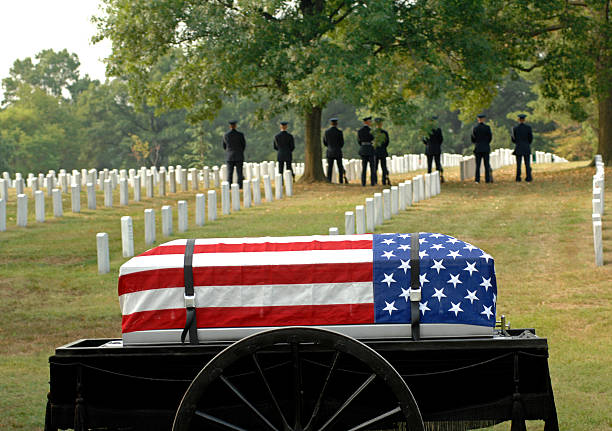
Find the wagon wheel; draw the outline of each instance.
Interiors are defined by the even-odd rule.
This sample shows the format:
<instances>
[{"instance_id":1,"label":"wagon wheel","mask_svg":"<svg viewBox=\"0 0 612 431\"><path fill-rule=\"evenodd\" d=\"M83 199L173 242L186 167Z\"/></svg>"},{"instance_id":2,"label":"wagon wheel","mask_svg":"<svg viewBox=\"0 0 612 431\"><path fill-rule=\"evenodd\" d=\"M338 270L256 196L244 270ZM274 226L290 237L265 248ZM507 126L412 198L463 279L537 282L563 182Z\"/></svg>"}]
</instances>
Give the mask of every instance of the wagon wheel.
<instances>
[{"instance_id":1,"label":"wagon wheel","mask_svg":"<svg viewBox=\"0 0 612 431\"><path fill-rule=\"evenodd\" d=\"M403 379L385 359L366 345L352 338L328 330L306 327L289 327L262 332L243 339L231 345L214 357L200 372L192 382L181 402L174 421L173 431L202 430L230 430L313 431L387 429L397 427L397 423L404 422L407 430L423 430L424 426L416 401Z\"/></svg>"}]
</instances>

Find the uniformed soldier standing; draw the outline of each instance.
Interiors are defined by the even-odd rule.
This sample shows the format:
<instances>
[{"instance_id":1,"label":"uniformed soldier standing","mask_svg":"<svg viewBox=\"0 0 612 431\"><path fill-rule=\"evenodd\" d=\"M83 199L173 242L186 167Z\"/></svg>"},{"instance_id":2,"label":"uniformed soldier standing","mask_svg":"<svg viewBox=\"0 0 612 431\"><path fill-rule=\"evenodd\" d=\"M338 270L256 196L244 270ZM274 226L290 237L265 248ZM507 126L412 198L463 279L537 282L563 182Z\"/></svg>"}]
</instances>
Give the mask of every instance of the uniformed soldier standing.
<instances>
[{"instance_id":1,"label":"uniformed soldier standing","mask_svg":"<svg viewBox=\"0 0 612 431\"><path fill-rule=\"evenodd\" d=\"M382 179L383 185L391 185L389 178L389 175L386 158L388 157L388 153L387 148L389 144L389 135L387 131L382 128L383 118L374 118L376 128L372 134L374 137L375 153L376 160L374 169L377 171L379 162L382 170Z\"/></svg>"},{"instance_id":2,"label":"uniformed soldier standing","mask_svg":"<svg viewBox=\"0 0 612 431\"><path fill-rule=\"evenodd\" d=\"M529 125L525 124L526 115L521 113L518 117L519 124L512 129L511 138L512 142L515 143L515 149L513 154L516 156L516 181L521 182L521 159L523 159L525 164L526 174L525 181L529 182L532 181L531 168L530 166L531 152L530 146L533 139L532 129Z\"/></svg>"},{"instance_id":3,"label":"uniformed soldier standing","mask_svg":"<svg viewBox=\"0 0 612 431\"><path fill-rule=\"evenodd\" d=\"M246 145L244 134L236 130L237 124L237 120L229 121L230 130L224 135L223 142L223 147L226 152L227 178L228 182L232 185L234 166L237 170L237 179L239 187L242 188L243 184L243 172L244 152Z\"/></svg>"},{"instance_id":4,"label":"uniformed soldier standing","mask_svg":"<svg viewBox=\"0 0 612 431\"><path fill-rule=\"evenodd\" d=\"M374 136L372 135L370 126L372 117L368 115L368 117L363 118L364 125L358 132L359 154L362 160L362 171L361 178L362 186L365 186L366 180L366 174L368 163L370 164L371 176L371 185L376 185L377 181L377 177L375 157L375 152L373 144L374 140Z\"/></svg>"},{"instance_id":5,"label":"uniformed soldier standing","mask_svg":"<svg viewBox=\"0 0 612 431\"><path fill-rule=\"evenodd\" d=\"M475 145L474 151L476 164L475 175L475 182L480 183L480 166L481 160L484 161L485 176L485 180L487 183L492 182L491 177L491 173L489 159L490 147L490 143L492 139L492 133L490 127L485 124L486 114L481 114L477 115L478 123L473 129L471 135L471 140Z\"/></svg>"},{"instance_id":6,"label":"uniformed soldier standing","mask_svg":"<svg viewBox=\"0 0 612 431\"><path fill-rule=\"evenodd\" d=\"M277 160L279 163L279 172L282 176L285 165L291 172L293 177L295 177L292 167L292 152L295 148L294 139L293 135L287 132L288 122L284 121L280 121L280 132L274 136L274 149L277 150Z\"/></svg>"},{"instance_id":7,"label":"uniformed soldier standing","mask_svg":"<svg viewBox=\"0 0 612 431\"><path fill-rule=\"evenodd\" d=\"M423 139L423 142L426 146L425 153L427 157L427 165L428 173L431 173L433 161L435 160L436 168L440 173L440 181L444 183L444 179L442 175L443 171L440 159L441 153L441 146L443 142L443 135L440 127L436 127L437 116L433 116L431 119L431 128L428 136Z\"/></svg>"},{"instance_id":8,"label":"uniformed soldier standing","mask_svg":"<svg viewBox=\"0 0 612 431\"><path fill-rule=\"evenodd\" d=\"M342 183L345 176L342 161L343 154L342 153L342 148L344 144L343 133L337 126L338 122L338 118L330 118L330 126L324 133L323 143L327 148L326 155L328 164L327 175L327 181L331 183L333 168L333 164L336 160L339 176L339 182Z\"/></svg>"}]
</instances>

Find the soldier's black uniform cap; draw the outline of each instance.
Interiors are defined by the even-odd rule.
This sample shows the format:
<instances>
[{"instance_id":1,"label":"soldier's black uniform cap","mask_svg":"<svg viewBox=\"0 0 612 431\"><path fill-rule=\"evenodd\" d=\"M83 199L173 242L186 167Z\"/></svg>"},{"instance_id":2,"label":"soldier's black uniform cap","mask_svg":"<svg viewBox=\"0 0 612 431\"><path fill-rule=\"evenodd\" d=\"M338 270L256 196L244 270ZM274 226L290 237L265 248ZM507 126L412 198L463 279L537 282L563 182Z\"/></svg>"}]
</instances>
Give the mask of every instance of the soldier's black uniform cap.
<instances>
[{"instance_id":1,"label":"soldier's black uniform cap","mask_svg":"<svg viewBox=\"0 0 612 431\"><path fill-rule=\"evenodd\" d=\"M368 117L363 118L363 121L368 121L372 119L372 117L370 116L366 116Z\"/></svg>"},{"instance_id":2,"label":"soldier's black uniform cap","mask_svg":"<svg viewBox=\"0 0 612 431\"><path fill-rule=\"evenodd\" d=\"M486 118L486 115L483 113L479 114L478 113L477 118Z\"/></svg>"},{"instance_id":3,"label":"soldier's black uniform cap","mask_svg":"<svg viewBox=\"0 0 612 431\"><path fill-rule=\"evenodd\" d=\"M378 123L378 122L382 122L384 119L380 117L377 117L373 120Z\"/></svg>"},{"instance_id":4,"label":"soldier's black uniform cap","mask_svg":"<svg viewBox=\"0 0 612 431\"><path fill-rule=\"evenodd\" d=\"M231 120L228 122L230 125L234 125L237 124L238 121L236 120Z\"/></svg>"},{"instance_id":5,"label":"soldier's black uniform cap","mask_svg":"<svg viewBox=\"0 0 612 431\"><path fill-rule=\"evenodd\" d=\"M520 119L525 119L527 115L525 114L519 114L518 117Z\"/></svg>"},{"instance_id":6,"label":"soldier's black uniform cap","mask_svg":"<svg viewBox=\"0 0 612 431\"><path fill-rule=\"evenodd\" d=\"M330 122L338 122L338 118L334 117L332 118L330 118Z\"/></svg>"},{"instance_id":7,"label":"soldier's black uniform cap","mask_svg":"<svg viewBox=\"0 0 612 431\"><path fill-rule=\"evenodd\" d=\"M287 125L288 125L288 122L286 121L282 121L281 120L280 125L284 125L282 126Z\"/></svg>"}]
</instances>

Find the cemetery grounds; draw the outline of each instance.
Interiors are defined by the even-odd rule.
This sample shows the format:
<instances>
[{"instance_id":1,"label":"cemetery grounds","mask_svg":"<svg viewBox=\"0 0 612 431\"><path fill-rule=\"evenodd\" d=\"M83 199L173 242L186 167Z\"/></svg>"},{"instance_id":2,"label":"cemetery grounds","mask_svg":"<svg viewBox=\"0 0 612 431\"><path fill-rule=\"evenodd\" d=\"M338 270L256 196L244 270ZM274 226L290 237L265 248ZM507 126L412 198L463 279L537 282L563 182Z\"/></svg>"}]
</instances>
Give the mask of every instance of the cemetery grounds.
<instances>
[{"instance_id":1,"label":"cemetery grounds","mask_svg":"<svg viewBox=\"0 0 612 431\"><path fill-rule=\"evenodd\" d=\"M495 258L498 287L497 317L504 313L514 327L535 327L539 335L548 338L550 353L549 363L560 426L564 430L612 430L612 220L609 199L603 219L604 267L594 265L591 213L591 183L594 170L586 161L559 164L535 164L533 183L515 183L513 165L496 171L494 184L460 183L458 168L447 169L441 195L418 203L388 220L375 232L439 232L449 234L482 248ZM189 203L189 237L275 236L325 234L332 225L343 231L345 211L352 211L374 192L383 189L356 185L296 184L293 197L232 213L202 227L196 227L194 221L194 192L179 193L163 198L145 198L126 207L102 208L103 195L98 191L98 211L87 210L85 197L80 215L70 213L70 195L64 195L64 218L54 220L48 199L45 223L35 223L33 202L29 188L29 218L27 228L15 227L16 201L13 189L7 207L7 232L0 232L0 430L35 430L43 428L48 379L48 359L56 347L80 338L120 337L121 318L117 296L117 276L119 267L126 259L121 257L120 216L133 216L136 254L144 251L144 208L155 208L157 220L157 243L184 236L161 237L161 207L185 198ZM111 274L97 275L95 234L106 231L110 237ZM527 428L542 430L543 422L529 422ZM390 178L394 184L419 172ZM510 423L497 425L494 430L510 430ZM612 187L607 186L607 196L612 196ZM607 177L612 178L612 169L607 168Z\"/></svg>"}]
</instances>

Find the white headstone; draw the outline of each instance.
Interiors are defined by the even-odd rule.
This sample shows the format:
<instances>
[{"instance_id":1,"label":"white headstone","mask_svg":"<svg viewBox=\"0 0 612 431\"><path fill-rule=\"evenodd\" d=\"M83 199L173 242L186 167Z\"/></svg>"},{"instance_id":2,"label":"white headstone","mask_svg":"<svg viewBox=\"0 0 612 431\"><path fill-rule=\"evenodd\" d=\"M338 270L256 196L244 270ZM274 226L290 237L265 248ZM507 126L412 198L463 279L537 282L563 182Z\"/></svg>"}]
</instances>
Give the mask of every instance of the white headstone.
<instances>
[{"instance_id":1,"label":"white headstone","mask_svg":"<svg viewBox=\"0 0 612 431\"><path fill-rule=\"evenodd\" d=\"M2 232L6 231L6 200L1 198L0 199L0 232Z\"/></svg>"},{"instance_id":2,"label":"white headstone","mask_svg":"<svg viewBox=\"0 0 612 431\"><path fill-rule=\"evenodd\" d=\"M419 202L421 200L420 189L421 191L420 184L421 176L417 176L412 179L412 192L413 190L412 202L415 203Z\"/></svg>"},{"instance_id":3,"label":"white headstone","mask_svg":"<svg viewBox=\"0 0 612 431\"><path fill-rule=\"evenodd\" d=\"M125 178L121 178L119 179L120 199L120 206L124 206L128 205L129 201L129 195L128 180Z\"/></svg>"},{"instance_id":4,"label":"white headstone","mask_svg":"<svg viewBox=\"0 0 612 431\"><path fill-rule=\"evenodd\" d=\"M88 182L86 186L87 199L88 205L88 209L95 210L96 208L96 199L95 186L92 182Z\"/></svg>"},{"instance_id":5,"label":"white headstone","mask_svg":"<svg viewBox=\"0 0 612 431\"><path fill-rule=\"evenodd\" d=\"M176 193L177 188L176 185L176 171L172 169L170 169L168 173L170 193Z\"/></svg>"},{"instance_id":6,"label":"white headstone","mask_svg":"<svg viewBox=\"0 0 612 431\"><path fill-rule=\"evenodd\" d=\"M52 192L53 209L54 217L58 218L63 216L63 208L62 195L61 190L57 189L53 189Z\"/></svg>"},{"instance_id":7,"label":"white headstone","mask_svg":"<svg viewBox=\"0 0 612 431\"><path fill-rule=\"evenodd\" d=\"M191 186L192 191L197 191L199 188L198 173L196 169L194 168L190 168L189 171Z\"/></svg>"},{"instance_id":8,"label":"white headstone","mask_svg":"<svg viewBox=\"0 0 612 431\"><path fill-rule=\"evenodd\" d=\"M375 222L375 226L377 226L382 225L383 221L383 201L382 194L380 193L375 193L374 196L374 212L375 216L374 220Z\"/></svg>"},{"instance_id":9,"label":"white headstone","mask_svg":"<svg viewBox=\"0 0 612 431\"><path fill-rule=\"evenodd\" d=\"M167 237L173 235L173 222L172 207L168 205L164 205L161 209L162 223L162 235Z\"/></svg>"},{"instance_id":10,"label":"white headstone","mask_svg":"<svg viewBox=\"0 0 612 431\"><path fill-rule=\"evenodd\" d=\"M594 187L593 190L593 199L598 201L599 206L600 207L596 210L595 206L593 209L593 213L598 213L602 215L604 214L603 202L602 195L602 189L599 187Z\"/></svg>"},{"instance_id":11,"label":"white headstone","mask_svg":"<svg viewBox=\"0 0 612 431\"><path fill-rule=\"evenodd\" d=\"M356 233L359 234L365 234L366 230L366 222L364 206L362 205L357 205L356 208L355 213L355 217Z\"/></svg>"},{"instance_id":12,"label":"white headstone","mask_svg":"<svg viewBox=\"0 0 612 431\"><path fill-rule=\"evenodd\" d=\"M110 273L109 245L108 238L108 233L99 233L96 236L97 248L98 273L101 274Z\"/></svg>"},{"instance_id":13,"label":"white headstone","mask_svg":"<svg viewBox=\"0 0 612 431\"><path fill-rule=\"evenodd\" d=\"M133 224L131 216L122 216L121 219L122 248L123 257L125 258L134 256L134 247L133 228ZM122 178L121 180L125 181L125 178Z\"/></svg>"},{"instance_id":14,"label":"white headstone","mask_svg":"<svg viewBox=\"0 0 612 431\"><path fill-rule=\"evenodd\" d=\"M206 205L205 195L201 193L197 193L195 200L195 222L197 226L204 226L205 223Z\"/></svg>"},{"instance_id":15,"label":"white headstone","mask_svg":"<svg viewBox=\"0 0 612 431\"><path fill-rule=\"evenodd\" d=\"M0 179L0 199L3 199L5 203L6 202L8 198L8 181L4 179Z\"/></svg>"},{"instance_id":16,"label":"white headstone","mask_svg":"<svg viewBox=\"0 0 612 431\"><path fill-rule=\"evenodd\" d=\"M350 211L346 211L348 212L345 212L345 234L347 235L351 235L355 234L355 216L354 212Z\"/></svg>"},{"instance_id":17,"label":"white headstone","mask_svg":"<svg viewBox=\"0 0 612 431\"><path fill-rule=\"evenodd\" d=\"M188 210L187 201L183 200L179 200L177 204L178 206L178 231L182 233L188 231Z\"/></svg>"},{"instance_id":18,"label":"white headstone","mask_svg":"<svg viewBox=\"0 0 612 431\"><path fill-rule=\"evenodd\" d=\"M146 197L151 199L154 195L154 189L153 174L150 172L148 172L145 177L145 187Z\"/></svg>"},{"instance_id":19,"label":"white headstone","mask_svg":"<svg viewBox=\"0 0 612 431\"><path fill-rule=\"evenodd\" d=\"M339 235L339 231L337 227L330 227L329 230L329 235Z\"/></svg>"},{"instance_id":20,"label":"white headstone","mask_svg":"<svg viewBox=\"0 0 612 431\"><path fill-rule=\"evenodd\" d=\"M280 173L276 173L274 177L275 179L275 199L278 200L282 199L283 191L282 192L283 184L283 179L281 174Z\"/></svg>"},{"instance_id":21,"label":"white headstone","mask_svg":"<svg viewBox=\"0 0 612 431\"><path fill-rule=\"evenodd\" d=\"M250 181L248 180L243 180L243 202L244 208L250 208L251 204L251 194Z\"/></svg>"},{"instance_id":22,"label":"white headstone","mask_svg":"<svg viewBox=\"0 0 612 431\"><path fill-rule=\"evenodd\" d=\"M17 197L17 221L16 219L17 226L23 227L27 226L27 195L23 194L19 194Z\"/></svg>"},{"instance_id":23,"label":"white headstone","mask_svg":"<svg viewBox=\"0 0 612 431\"><path fill-rule=\"evenodd\" d=\"M413 201L413 190L412 181L409 180L405 181L406 186L405 189L405 199L406 205L407 207L412 205Z\"/></svg>"},{"instance_id":24,"label":"white headstone","mask_svg":"<svg viewBox=\"0 0 612 431\"><path fill-rule=\"evenodd\" d=\"M205 166L202 170L202 174L204 186L205 189L209 189L210 187L210 170L208 166Z\"/></svg>"},{"instance_id":25,"label":"white headstone","mask_svg":"<svg viewBox=\"0 0 612 431\"><path fill-rule=\"evenodd\" d=\"M135 175L133 182L134 180L133 198L134 202L140 202L141 198L141 176L139 175Z\"/></svg>"},{"instance_id":26,"label":"white headstone","mask_svg":"<svg viewBox=\"0 0 612 431\"><path fill-rule=\"evenodd\" d=\"M594 221L593 224L594 246L595 256L595 260L596 266L603 266L603 253L602 230L602 221Z\"/></svg>"},{"instance_id":27,"label":"white headstone","mask_svg":"<svg viewBox=\"0 0 612 431\"><path fill-rule=\"evenodd\" d=\"M399 190L398 186L392 186L391 189L391 214L394 215L398 214L399 210Z\"/></svg>"},{"instance_id":28,"label":"white headstone","mask_svg":"<svg viewBox=\"0 0 612 431\"><path fill-rule=\"evenodd\" d=\"M213 187L217 188L218 186L219 188L220 180L220 176L219 167L217 166L213 166Z\"/></svg>"},{"instance_id":29,"label":"white headstone","mask_svg":"<svg viewBox=\"0 0 612 431\"><path fill-rule=\"evenodd\" d=\"M274 200L273 195L271 183L269 175L264 175L263 179L264 181L264 189L266 202L271 202Z\"/></svg>"},{"instance_id":30,"label":"white headstone","mask_svg":"<svg viewBox=\"0 0 612 431\"><path fill-rule=\"evenodd\" d=\"M403 212L406 208L406 184L404 183L399 183L398 186L398 210Z\"/></svg>"},{"instance_id":31,"label":"white headstone","mask_svg":"<svg viewBox=\"0 0 612 431\"><path fill-rule=\"evenodd\" d=\"M231 199L232 211L239 211L240 209L240 192L239 185L235 183L234 183L232 184L231 185Z\"/></svg>"},{"instance_id":32,"label":"white headstone","mask_svg":"<svg viewBox=\"0 0 612 431\"><path fill-rule=\"evenodd\" d=\"M224 180L221 184L221 198L222 214L225 215L230 214L230 207L231 203L230 198L230 187L229 182L225 181Z\"/></svg>"},{"instance_id":33,"label":"white headstone","mask_svg":"<svg viewBox=\"0 0 612 431\"><path fill-rule=\"evenodd\" d=\"M164 170L159 172L159 176L158 189L159 196L164 197L166 196L166 171Z\"/></svg>"},{"instance_id":34,"label":"white headstone","mask_svg":"<svg viewBox=\"0 0 612 431\"><path fill-rule=\"evenodd\" d=\"M291 171L287 170L285 170L283 175L284 175L285 192L288 197L291 197L293 193L293 176Z\"/></svg>"},{"instance_id":35,"label":"white headstone","mask_svg":"<svg viewBox=\"0 0 612 431\"><path fill-rule=\"evenodd\" d=\"M384 189L383 192L383 220L387 220L391 218L391 190L389 189Z\"/></svg>"},{"instance_id":36,"label":"white headstone","mask_svg":"<svg viewBox=\"0 0 612 431\"><path fill-rule=\"evenodd\" d=\"M182 169L180 170L181 186L181 190L184 192L188 191L188 182L187 175L188 173L186 169Z\"/></svg>"},{"instance_id":37,"label":"white headstone","mask_svg":"<svg viewBox=\"0 0 612 431\"><path fill-rule=\"evenodd\" d=\"M601 201L598 199L593 199L592 202L592 213L595 214L601 214Z\"/></svg>"},{"instance_id":38,"label":"white headstone","mask_svg":"<svg viewBox=\"0 0 612 431\"><path fill-rule=\"evenodd\" d=\"M208 221L212 221L216 220L217 216L217 201L216 190L209 190L208 193Z\"/></svg>"},{"instance_id":39,"label":"white headstone","mask_svg":"<svg viewBox=\"0 0 612 431\"><path fill-rule=\"evenodd\" d=\"M259 182L259 178L255 178L251 180L252 191L253 197L253 201L254 205L260 205L261 203L261 191Z\"/></svg>"},{"instance_id":40,"label":"white headstone","mask_svg":"<svg viewBox=\"0 0 612 431\"><path fill-rule=\"evenodd\" d=\"M45 222L45 199L44 192L38 189L35 193L34 191L35 209L36 221L39 222Z\"/></svg>"},{"instance_id":41,"label":"white headstone","mask_svg":"<svg viewBox=\"0 0 612 431\"><path fill-rule=\"evenodd\" d=\"M144 209L145 239L145 245L149 246L155 243L156 239L155 215L155 214L153 209Z\"/></svg>"},{"instance_id":42,"label":"white headstone","mask_svg":"<svg viewBox=\"0 0 612 431\"><path fill-rule=\"evenodd\" d=\"M78 186L74 184L72 185L71 186L71 209L73 213L79 213L81 204L80 199L80 190Z\"/></svg>"},{"instance_id":43,"label":"white headstone","mask_svg":"<svg viewBox=\"0 0 612 431\"><path fill-rule=\"evenodd\" d=\"M104 203L105 207L110 208L113 206L113 194L112 183L110 179L106 179L104 182Z\"/></svg>"},{"instance_id":44,"label":"white headstone","mask_svg":"<svg viewBox=\"0 0 612 431\"><path fill-rule=\"evenodd\" d=\"M25 189L25 185L24 180L23 178L19 178L15 180L15 184L16 194L23 194Z\"/></svg>"}]
</instances>

